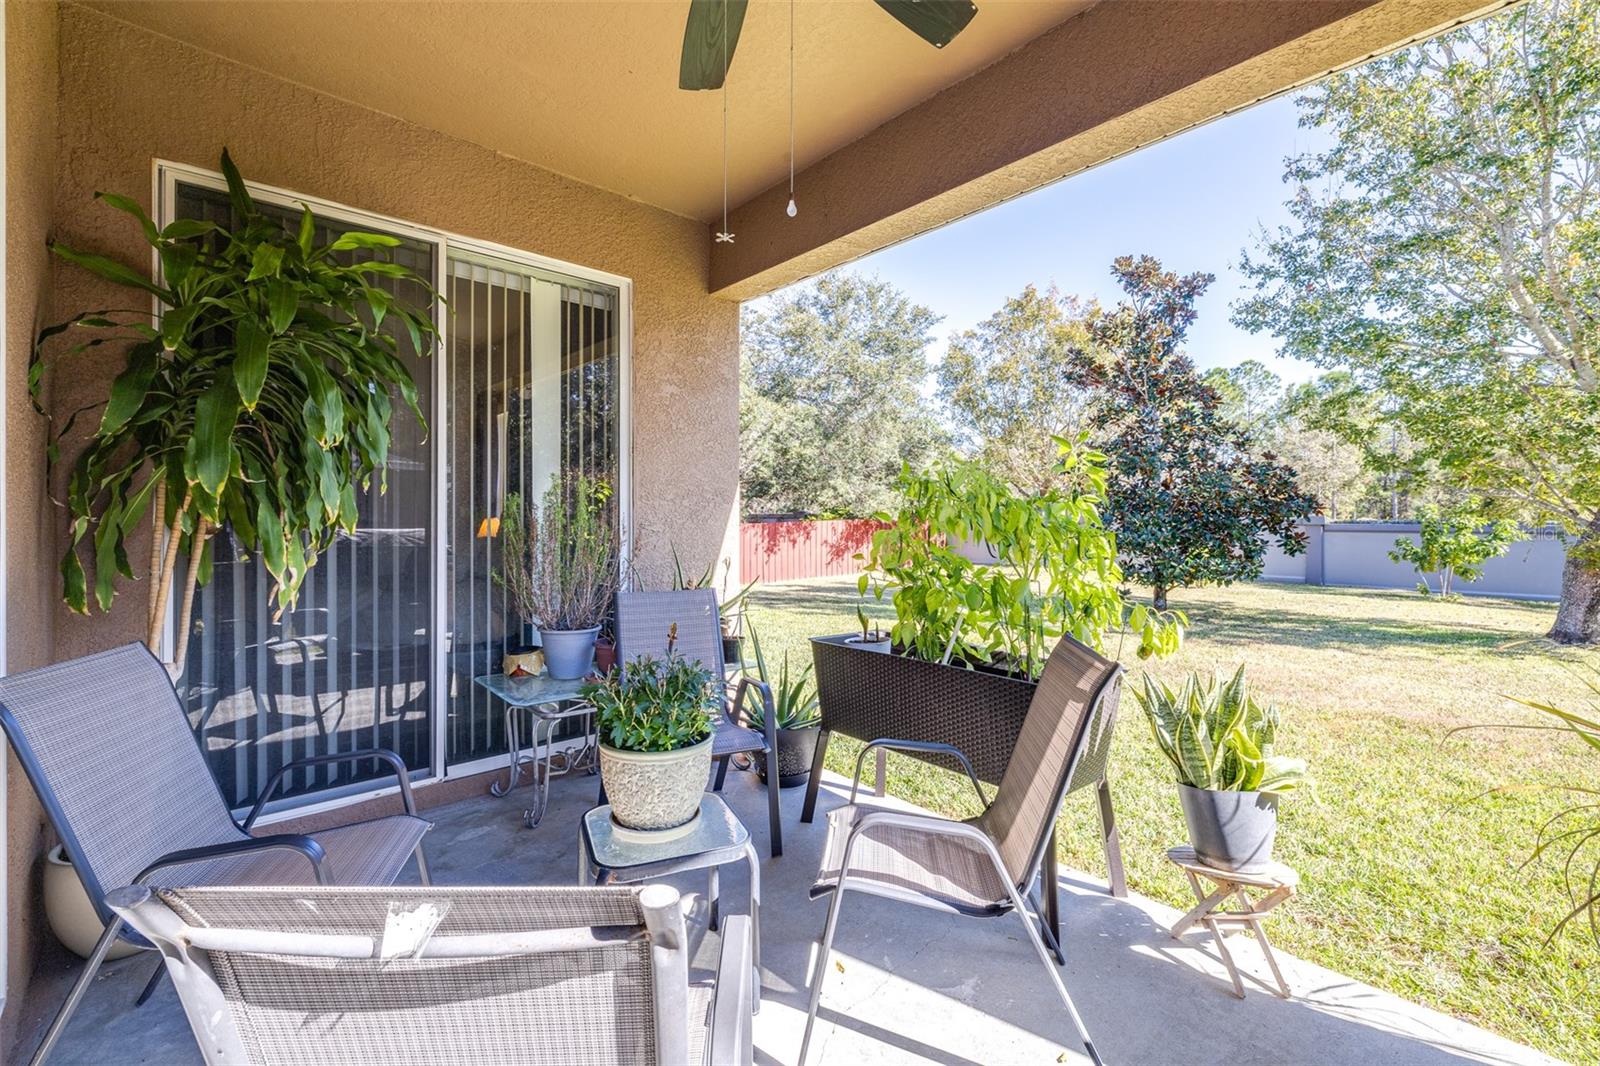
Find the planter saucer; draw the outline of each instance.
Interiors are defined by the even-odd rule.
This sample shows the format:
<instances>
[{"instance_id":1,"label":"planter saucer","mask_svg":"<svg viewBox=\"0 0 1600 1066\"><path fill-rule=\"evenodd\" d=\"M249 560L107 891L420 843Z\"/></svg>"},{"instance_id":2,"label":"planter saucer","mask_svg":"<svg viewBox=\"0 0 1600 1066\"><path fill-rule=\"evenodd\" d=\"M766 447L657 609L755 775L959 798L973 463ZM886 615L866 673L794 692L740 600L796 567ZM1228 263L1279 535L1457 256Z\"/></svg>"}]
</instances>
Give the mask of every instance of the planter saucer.
<instances>
[{"instance_id":1,"label":"planter saucer","mask_svg":"<svg viewBox=\"0 0 1600 1066\"><path fill-rule=\"evenodd\" d=\"M630 828L622 825L612 815L611 822L611 831L616 840L643 845L658 844L679 839L692 833L697 827L702 816L698 809L689 820L677 826L654 830L642 830Z\"/></svg>"}]
</instances>

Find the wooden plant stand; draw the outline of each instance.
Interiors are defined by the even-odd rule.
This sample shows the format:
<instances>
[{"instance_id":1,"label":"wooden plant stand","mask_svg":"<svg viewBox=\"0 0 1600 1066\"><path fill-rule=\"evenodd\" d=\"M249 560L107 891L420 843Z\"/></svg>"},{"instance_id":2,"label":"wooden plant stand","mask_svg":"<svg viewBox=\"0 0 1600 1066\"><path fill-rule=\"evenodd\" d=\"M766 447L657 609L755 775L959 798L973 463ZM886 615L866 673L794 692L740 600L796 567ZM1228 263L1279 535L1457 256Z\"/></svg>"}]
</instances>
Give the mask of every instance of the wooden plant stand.
<instances>
[{"instance_id":1,"label":"wooden plant stand","mask_svg":"<svg viewBox=\"0 0 1600 1066\"><path fill-rule=\"evenodd\" d=\"M1274 862L1259 871L1248 873L1218 869L1200 860L1189 845L1168 849L1167 858L1184 871L1198 903L1171 928L1173 938L1179 938L1195 924L1203 924L1212 934L1232 982L1234 995L1244 998L1244 989L1239 972L1225 939L1225 933L1247 929L1254 933L1278 986L1278 994L1287 1000L1291 994L1262 926L1262 920L1277 906L1292 897L1298 885L1298 873L1286 865ZM1202 882L1203 877L1216 887L1208 892ZM1248 890L1256 890L1261 896L1252 902ZM1237 901L1240 910L1226 909L1231 901Z\"/></svg>"}]
</instances>

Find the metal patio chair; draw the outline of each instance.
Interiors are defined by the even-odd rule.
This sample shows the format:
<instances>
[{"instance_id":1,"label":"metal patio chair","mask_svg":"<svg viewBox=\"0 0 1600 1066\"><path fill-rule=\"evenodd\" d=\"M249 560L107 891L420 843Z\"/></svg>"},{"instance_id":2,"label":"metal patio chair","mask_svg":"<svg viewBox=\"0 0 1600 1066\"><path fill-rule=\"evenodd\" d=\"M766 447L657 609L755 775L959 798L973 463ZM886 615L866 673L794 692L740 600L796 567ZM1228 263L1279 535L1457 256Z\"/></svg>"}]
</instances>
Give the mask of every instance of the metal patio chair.
<instances>
[{"instance_id":1,"label":"metal patio chair","mask_svg":"<svg viewBox=\"0 0 1600 1066\"><path fill-rule=\"evenodd\" d=\"M720 615L715 591L710 589L620 592L617 605L617 629L619 661L625 669L627 661L642 654L665 656L672 626L676 625L676 653L686 660L697 661L726 687ZM782 856L779 791L775 764L777 747L776 723L771 690L766 684L741 674L730 698L725 692L722 712L715 724L713 758L717 766L714 790L722 790L731 757L737 754L765 753L770 761L767 786L772 857ZM763 732L748 727L744 713L745 690L754 688L763 703Z\"/></svg>"},{"instance_id":2,"label":"metal patio chair","mask_svg":"<svg viewBox=\"0 0 1600 1066\"><path fill-rule=\"evenodd\" d=\"M123 888L107 897L118 915L157 947L172 975L198 1044L208 1065L514 1063L524 1066L708 1063L723 1066L752 1063L753 978L749 916L726 919L716 982L689 983L690 947L678 892L668 885L634 887L161 889Z\"/></svg>"},{"instance_id":3,"label":"metal patio chair","mask_svg":"<svg viewBox=\"0 0 1600 1066\"><path fill-rule=\"evenodd\" d=\"M121 936L142 947L150 946L128 932L104 900L107 886L391 884L414 854L422 882L429 882L421 841L431 824L417 816L406 768L397 755L381 749L355 750L297 760L277 770L244 821L236 821L201 752L166 668L138 643L0 679L0 721L96 911L107 927L34 1055L36 1065L48 1057L113 943ZM364 759L378 759L395 772L405 813L305 834L251 835L252 826L286 775L296 769ZM142 1004L153 991L164 970L159 966L137 1001Z\"/></svg>"},{"instance_id":4,"label":"metal patio chair","mask_svg":"<svg viewBox=\"0 0 1600 1066\"><path fill-rule=\"evenodd\" d=\"M1052 842L1056 816L1086 751L1096 748L1103 731L1110 729L1120 692L1121 667L1067 636L1051 653L1031 701L1011 758L992 803L986 796L965 754L951 745L883 739L870 742L858 758L848 806L833 810L812 899L833 893L814 973L799 1065L804 1066L844 894L854 890L959 915L991 918L1017 913L1093 1063L1101 1061L1052 958L1041 916L1029 911L1032 890ZM856 805L864 757L874 748L943 752L963 764L985 810L968 821ZM1039 889L1047 901L1059 890L1053 877Z\"/></svg>"}]
</instances>

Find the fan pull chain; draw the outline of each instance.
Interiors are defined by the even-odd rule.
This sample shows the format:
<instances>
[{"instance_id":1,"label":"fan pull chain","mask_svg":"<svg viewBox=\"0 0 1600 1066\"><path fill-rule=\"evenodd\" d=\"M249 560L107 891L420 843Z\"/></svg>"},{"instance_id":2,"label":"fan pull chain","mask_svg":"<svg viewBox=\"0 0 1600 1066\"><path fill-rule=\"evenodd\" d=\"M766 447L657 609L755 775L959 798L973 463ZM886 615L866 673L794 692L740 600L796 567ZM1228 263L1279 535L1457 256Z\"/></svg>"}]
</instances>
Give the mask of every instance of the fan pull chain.
<instances>
[{"instance_id":1,"label":"fan pull chain","mask_svg":"<svg viewBox=\"0 0 1600 1066\"><path fill-rule=\"evenodd\" d=\"M721 31L724 64L722 75L722 115L723 183L722 228L715 235L715 243L734 243L734 234L729 230L728 219L728 190L729 186L728 145L728 42L729 28L728 1L723 0L723 20Z\"/></svg>"},{"instance_id":2,"label":"fan pull chain","mask_svg":"<svg viewBox=\"0 0 1600 1066\"><path fill-rule=\"evenodd\" d=\"M789 198L786 209L787 217L794 218L797 214L797 207L794 194L795 156L795 14L796 0L790 0L789 23Z\"/></svg>"}]
</instances>

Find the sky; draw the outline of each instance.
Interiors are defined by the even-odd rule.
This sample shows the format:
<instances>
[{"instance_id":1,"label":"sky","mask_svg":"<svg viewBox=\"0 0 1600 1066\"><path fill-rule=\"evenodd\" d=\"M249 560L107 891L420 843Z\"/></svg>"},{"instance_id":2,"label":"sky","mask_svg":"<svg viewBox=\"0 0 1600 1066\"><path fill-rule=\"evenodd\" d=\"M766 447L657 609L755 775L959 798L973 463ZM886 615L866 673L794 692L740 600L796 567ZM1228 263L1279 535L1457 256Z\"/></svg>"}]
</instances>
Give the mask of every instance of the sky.
<instances>
[{"instance_id":1,"label":"sky","mask_svg":"<svg viewBox=\"0 0 1600 1066\"><path fill-rule=\"evenodd\" d=\"M1284 157L1325 147L1325 136L1299 128L1292 96L1283 96L1206 125L859 260L843 268L877 274L943 317L931 357L942 357L949 335L973 327L1030 283L1042 287L1054 282L1063 292L1114 304L1120 293L1109 275L1110 262L1120 254L1152 254L1172 271L1214 273L1216 281L1197 303L1198 316L1189 336L1189 352L1201 369L1259 359L1288 382L1305 380L1318 372L1311 365L1279 358L1271 335L1251 335L1229 323L1229 304L1247 294L1237 263L1261 226L1273 229L1289 220L1283 204L1290 190L1281 181ZM797 196L804 211L804 187Z\"/></svg>"}]
</instances>

